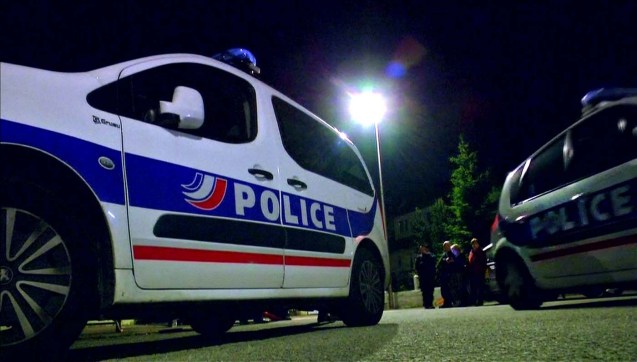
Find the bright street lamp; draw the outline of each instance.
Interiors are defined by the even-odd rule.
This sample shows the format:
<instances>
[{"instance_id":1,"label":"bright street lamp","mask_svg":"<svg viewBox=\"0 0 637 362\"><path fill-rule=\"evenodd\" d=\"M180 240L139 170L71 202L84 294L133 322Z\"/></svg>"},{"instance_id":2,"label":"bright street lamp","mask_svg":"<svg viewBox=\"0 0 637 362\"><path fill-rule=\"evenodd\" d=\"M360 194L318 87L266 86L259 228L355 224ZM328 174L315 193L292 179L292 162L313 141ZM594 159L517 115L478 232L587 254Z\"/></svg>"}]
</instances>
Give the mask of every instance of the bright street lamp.
<instances>
[{"instance_id":1,"label":"bright street lamp","mask_svg":"<svg viewBox=\"0 0 637 362\"><path fill-rule=\"evenodd\" d=\"M368 91L351 95L349 108L350 114L353 120L364 125L369 125L373 124L375 128L375 135L378 166L378 171L380 192L381 216L384 235L386 240L388 239L384 198L382 170L382 162L380 144L379 124L382 120L386 112L386 102L383 96L379 93ZM391 283L389 289L389 304L390 308L395 308L395 303Z\"/></svg>"},{"instance_id":2,"label":"bright street lamp","mask_svg":"<svg viewBox=\"0 0 637 362\"><path fill-rule=\"evenodd\" d=\"M384 98L381 94L373 92L363 92L361 93L351 95L350 105L349 110L353 120L364 125L369 125L373 124L376 125L381 122L386 112L386 103Z\"/></svg>"}]
</instances>

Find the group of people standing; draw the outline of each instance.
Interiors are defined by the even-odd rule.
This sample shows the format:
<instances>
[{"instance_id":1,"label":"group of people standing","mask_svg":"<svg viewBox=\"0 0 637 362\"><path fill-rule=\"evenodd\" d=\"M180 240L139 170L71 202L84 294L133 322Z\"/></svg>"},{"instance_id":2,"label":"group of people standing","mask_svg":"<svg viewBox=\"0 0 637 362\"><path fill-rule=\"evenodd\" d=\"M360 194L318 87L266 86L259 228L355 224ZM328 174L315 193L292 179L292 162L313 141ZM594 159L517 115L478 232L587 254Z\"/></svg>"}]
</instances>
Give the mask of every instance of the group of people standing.
<instances>
[{"instance_id":1,"label":"group of people standing","mask_svg":"<svg viewBox=\"0 0 637 362\"><path fill-rule=\"evenodd\" d=\"M471 250L467 259L464 255L460 246L447 241L443 242L443 256L437 261L429 245L425 244L420 245L418 255L415 261L415 266L419 279L424 309L434 308L433 301L433 295L437 276L440 283L441 293L443 301L441 308L456 307L464 305L482 305L486 270L487 266L486 256L477 239L473 238L471 242Z\"/></svg>"}]
</instances>

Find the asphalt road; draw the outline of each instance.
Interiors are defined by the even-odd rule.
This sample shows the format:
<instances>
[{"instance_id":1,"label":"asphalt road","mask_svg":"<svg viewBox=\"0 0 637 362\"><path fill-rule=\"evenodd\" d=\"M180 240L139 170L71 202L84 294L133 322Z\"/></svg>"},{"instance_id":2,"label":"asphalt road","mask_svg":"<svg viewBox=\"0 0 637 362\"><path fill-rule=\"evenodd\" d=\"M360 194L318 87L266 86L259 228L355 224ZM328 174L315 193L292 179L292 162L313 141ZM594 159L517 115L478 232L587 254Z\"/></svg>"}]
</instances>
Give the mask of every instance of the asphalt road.
<instances>
[{"instance_id":1,"label":"asphalt road","mask_svg":"<svg viewBox=\"0 0 637 362\"><path fill-rule=\"evenodd\" d=\"M538 311L515 311L507 305L428 310L417 308L386 311L380 324L374 327L348 328L339 322L317 325L315 316L293 318L293 320L233 327L221 343L214 344L204 340L186 326L171 329L165 326L128 326L122 334L113 333L113 325L88 327L69 353L69 361L99 360L156 361L401 361L412 360L457 361L573 361L592 360L637 361L637 294L615 298L585 299L570 299L547 303Z\"/></svg>"}]
</instances>

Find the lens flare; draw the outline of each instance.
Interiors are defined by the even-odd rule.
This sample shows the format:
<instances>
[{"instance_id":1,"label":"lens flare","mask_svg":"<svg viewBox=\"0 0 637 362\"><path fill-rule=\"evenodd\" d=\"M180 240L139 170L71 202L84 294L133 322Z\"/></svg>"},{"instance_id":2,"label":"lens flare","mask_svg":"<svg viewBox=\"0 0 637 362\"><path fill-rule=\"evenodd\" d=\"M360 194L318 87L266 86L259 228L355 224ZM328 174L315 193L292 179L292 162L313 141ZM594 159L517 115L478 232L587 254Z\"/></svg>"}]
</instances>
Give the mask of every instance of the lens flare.
<instances>
[{"instance_id":1,"label":"lens flare","mask_svg":"<svg viewBox=\"0 0 637 362\"><path fill-rule=\"evenodd\" d=\"M409 35L401 40L395 52L392 60L388 65L385 72L388 77L395 78L401 78L405 76L408 69L419 64L423 59L426 53L426 48L414 38Z\"/></svg>"}]
</instances>

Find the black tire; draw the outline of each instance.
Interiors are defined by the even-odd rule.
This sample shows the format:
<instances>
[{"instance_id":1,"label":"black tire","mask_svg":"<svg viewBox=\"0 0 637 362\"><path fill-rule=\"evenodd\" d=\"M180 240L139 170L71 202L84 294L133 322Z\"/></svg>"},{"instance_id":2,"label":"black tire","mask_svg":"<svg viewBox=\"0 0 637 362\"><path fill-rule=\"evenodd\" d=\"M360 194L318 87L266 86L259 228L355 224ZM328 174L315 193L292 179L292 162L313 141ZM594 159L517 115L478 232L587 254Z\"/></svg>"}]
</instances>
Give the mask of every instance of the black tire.
<instances>
[{"instance_id":1,"label":"black tire","mask_svg":"<svg viewBox=\"0 0 637 362\"><path fill-rule=\"evenodd\" d=\"M202 311L193 314L188 318L188 322L194 331L200 334L209 340L215 341L219 340L224 333L231 329L235 323L236 319L233 314L223 314L223 312L202 310Z\"/></svg>"},{"instance_id":2,"label":"black tire","mask_svg":"<svg viewBox=\"0 0 637 362\"><path fill-rule=\"evenodd\" d=\"M521 310L538 309L543 303L542 293L536 287L531 275L521 261L515 258L502 260L497 264L498 270L497 277L499 286L508 303L516 310Z\"/></svg>"},{"instance_id":3,"label":"black tire","mask_svg":"<svg viewBox=\"0 0 637 362\"><path fill-rule=\"evenodd\" d=\"M343 304L340 313L340 317L347 326L365 326L374 325L378 323L382 317L384 308L384 277L382 264L372 252L363 248L356 253L353 264L349 295Z\"/></svg>"},{"instance_id":4,"label":"black tire","mask_svg":"<svg viewBox=\"0 0 637 362\"><path fill-rule=\"evenodd\" d=\"M81 332L88 318L86 304L93 300L89 295L91 262L82 248L88 243L79 233L78 220L64 203L40 186L32 183L2 181L0 185L0 360L10 360L44 358L51 360L62 358L70 346Z\"/></svg>"}]
</instances>

